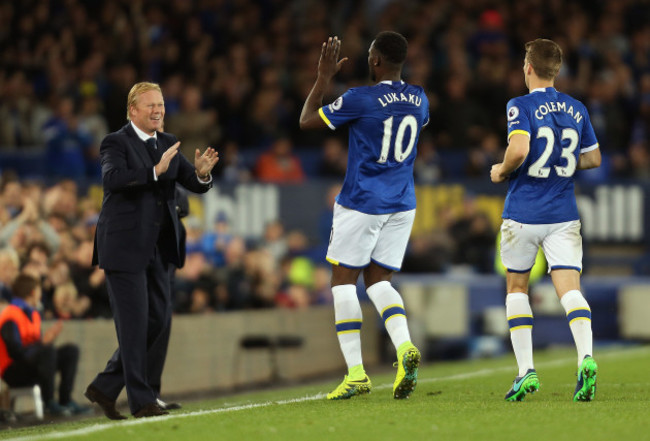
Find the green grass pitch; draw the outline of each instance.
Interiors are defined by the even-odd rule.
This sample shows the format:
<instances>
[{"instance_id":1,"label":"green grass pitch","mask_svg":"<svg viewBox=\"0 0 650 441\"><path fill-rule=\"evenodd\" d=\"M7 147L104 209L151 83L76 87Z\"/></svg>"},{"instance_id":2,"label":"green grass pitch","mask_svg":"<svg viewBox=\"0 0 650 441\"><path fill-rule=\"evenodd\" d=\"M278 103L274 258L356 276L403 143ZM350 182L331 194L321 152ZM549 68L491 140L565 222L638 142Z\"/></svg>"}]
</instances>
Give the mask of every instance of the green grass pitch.
<instances>
[{"instance_id":1,"label":"green grass pitch","mask_svg":"<svg viewBox=\"0 0 650 441\"><path fill-rule=\"evenodd\" d=\"M650 346L598 349L594 355L599 365L598 386L595 401L588 403L573 403L572 399L576 378L577 359L573 350L559 349L536 352L535 361L541 384L540 391L517 403L505 402L503 398L516 374L514 357L510 355L500 358L453 362L421 364L418 387L410 399L398 401L392 398L393 374L382 368L368 370L374 385L372 394L329 403L324 396L340 379L323 383L254 392L199 402L184 403L184 408L167 417L119 422L112 422L102 417L73 421L60 420L37 426L0 431L0 439L31 440L117 440L148 441L178 440L187 441L218 440L290 441L315 440L508 440L640 440L650 439L647 423L650 412L650 383L645 376L650 366Z\"/></svg>"}]
</instances>

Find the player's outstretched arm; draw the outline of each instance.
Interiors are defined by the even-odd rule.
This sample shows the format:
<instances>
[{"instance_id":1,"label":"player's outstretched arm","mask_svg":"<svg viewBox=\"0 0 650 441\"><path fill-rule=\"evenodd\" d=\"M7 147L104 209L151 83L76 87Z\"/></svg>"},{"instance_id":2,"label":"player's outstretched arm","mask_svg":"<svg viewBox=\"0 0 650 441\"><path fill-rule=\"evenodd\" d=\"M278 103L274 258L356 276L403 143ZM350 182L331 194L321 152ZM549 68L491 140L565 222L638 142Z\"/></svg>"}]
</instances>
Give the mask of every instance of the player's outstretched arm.
<instances>
[{"instance_id":1,"label":"player's outstretched arm","mask_svg":"<svg viewBox=\"0 0 650 441\"><path fill-rule=\"evenodd\" d=\"M528 135L518 133L511 136L509 144L506 150L503 162L493 165L490 173L492 182L497 183L505 181L507 177L523 163L528 153L530 148Z\"/></svg>"},{"instance_id":2,"label":"player's outstretched arm","mask_svg":"<svg viewBox=\"0 0 650 441\"><path fill-rule=\"evenodd\" d=\"M318 68L318 75L316 81L303 106L300 118L300 127L303 129L326 128L327 124L322 119L318 113L318 109L323 105L323 98L331 80L348 58L339 59L341 45L341 41L336 36L330 38L322 45Z\"/></svg>"},{"instance_id":3,"label":"player's outstretched arm","mask_svg":"<svg viewBox=\"0 0 650 441\"><path fill-rule=\"evenodd\" d=\"M590 151L579 155L577 169L581 170L595 168L600 166L602 161L601 153L599 148Z\"/></svg>"}]
</instances>

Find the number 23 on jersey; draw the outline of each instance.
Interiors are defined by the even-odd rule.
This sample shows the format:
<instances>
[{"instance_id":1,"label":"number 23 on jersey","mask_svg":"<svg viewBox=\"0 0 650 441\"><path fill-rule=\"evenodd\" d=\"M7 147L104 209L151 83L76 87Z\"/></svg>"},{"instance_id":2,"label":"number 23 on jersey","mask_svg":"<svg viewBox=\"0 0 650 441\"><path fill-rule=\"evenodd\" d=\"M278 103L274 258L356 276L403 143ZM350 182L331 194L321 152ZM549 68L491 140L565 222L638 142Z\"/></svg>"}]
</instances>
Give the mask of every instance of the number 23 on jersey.
<instances>
[{"instance_id":1,"label":"number 23 on jersey","mask_svg":"<svg viewBox=\"0 0 650 441\"><path fill-rule=\"evenodd\" d=\"M537 178L548 178L551 170L550 164L548 162L555 146L556 139L553 130L547 126L541 126L537 133L537 139L544 138L546 142L544 150L540 156L528 169L528 175ZM561 158L566 158L566 164L562 165L555 164L554 166L556 173L559 177L571 177L575 172L577 164L576 158L574 152L578 145L579 139L577 131L572 128L563 128L561 136L561 141L569 140L569 145L561 149Z\"/></svg>"}]
</instances>

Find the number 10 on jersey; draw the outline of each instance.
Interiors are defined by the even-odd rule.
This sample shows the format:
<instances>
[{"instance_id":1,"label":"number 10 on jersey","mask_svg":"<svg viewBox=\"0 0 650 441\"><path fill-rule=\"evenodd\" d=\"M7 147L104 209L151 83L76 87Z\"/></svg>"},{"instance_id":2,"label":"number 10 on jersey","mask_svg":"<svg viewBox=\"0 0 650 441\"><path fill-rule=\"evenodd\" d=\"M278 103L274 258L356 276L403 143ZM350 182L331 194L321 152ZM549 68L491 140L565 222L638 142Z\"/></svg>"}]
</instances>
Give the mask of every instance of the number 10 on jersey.
<instances>
[{"instance_id":1,"label":"number 10 on jersey","mask_svg":"<svg viewBox=\"0 0 650 441\"><path fill-rule=\"evenodd\" d=\"M394 153L395 162L402 162L410 155L414 147L417 133L417 119L412 115L406 115L399 124L395 138ZM377 163L387 163L393 131L393 125L394 117L392 116L383 121L384 131L382 142L382 147L380 156ZM409 129L410 135L406 148L404 148L404 140L406 129Z\"/></svg>"}]
</instances>

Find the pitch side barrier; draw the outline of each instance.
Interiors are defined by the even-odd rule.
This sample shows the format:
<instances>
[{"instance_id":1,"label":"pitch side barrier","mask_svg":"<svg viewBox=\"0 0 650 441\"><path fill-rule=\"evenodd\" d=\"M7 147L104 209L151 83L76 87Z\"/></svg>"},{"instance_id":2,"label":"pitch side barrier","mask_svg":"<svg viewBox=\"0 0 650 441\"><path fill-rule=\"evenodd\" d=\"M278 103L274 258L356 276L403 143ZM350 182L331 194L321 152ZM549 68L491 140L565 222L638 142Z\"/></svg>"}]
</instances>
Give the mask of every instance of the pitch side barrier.
<instances>
[{"instance_id":1,"label":"pitch side barrier","mask_svg":"<svg viewBox=\"0 0 650 441\"><path fill-rule=\"evenodd\" d=\"M209 226L221 214L228 218L234 233L251 238L260 237L267 222L280 218L288 229L299 229L307 233L313 243L327 243L329 232L326 223L331 217L331 205L340 183L316 180L299 185L281 185L252 183L233 186L216 185L214 189L202 196L200 200L202 220ZM606 184L583 183L576 186L577 201L583 224L583 237L586 242L620 244L650 244L650 183L627 181L614 181ZM477 209L486 213L495 228L500 225L506 187L481 180L467 180L433 185L416 185L416 193L418 206L413 231L414 235L428 233L442 227L442 212L460 215L467 199L472 199Z\"/></svg>"},{"instance_id":2,"label":"pitch side barrier","mask_svg":"<svg viewBox=\"0 0 650 441\"><path fill-rule=\"evenodd\" d=\"M509 332L505 315L505 280L500 276L467 274L425 275L397 274L393 280L404 297L411 334L416 344L423 348L428 358L444 358L450 354L457 357L494 356L506 351ZM650 308L650 276L582 276L581 284L582 290L591 307L593 336L596 344L639 342L650 342L650 323L647 319L647 312ZM534 319L534 343L537 348L560 343L572 345L572 339L564 311L559 302L549 276L544 276L539 282L531 286L530 293Z\"/></svg>"},{"instance_id":3,"label":"pitch side barrier","mask_svg":"<svg viewBox=\"0 0 650 441\"><path fill-rule=\"evenodd\" d=\"M162 381L162 390L165 397L225 392L258 386L338 374L345 371L345 363L341 355L334 327L334 317L331 304L298 310L272 309L239 311L193 315L174 315L170 343ZM113 321L104 319L65 322L63 331L57 339L57 344L73 342L80 346L80 362L73 392L76 402L87 402L82 393L117 347ZM378 322L376 310L369 304L363 304L364 334L362 345L364 361L370 366L379 362ZM125 403L126 397L124 391L118 400ZM44 328L50 327L51 323L46 322Z\"/></svg>"}]
</instances>

